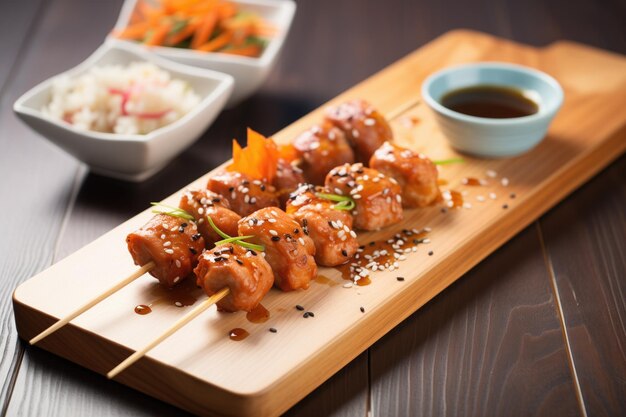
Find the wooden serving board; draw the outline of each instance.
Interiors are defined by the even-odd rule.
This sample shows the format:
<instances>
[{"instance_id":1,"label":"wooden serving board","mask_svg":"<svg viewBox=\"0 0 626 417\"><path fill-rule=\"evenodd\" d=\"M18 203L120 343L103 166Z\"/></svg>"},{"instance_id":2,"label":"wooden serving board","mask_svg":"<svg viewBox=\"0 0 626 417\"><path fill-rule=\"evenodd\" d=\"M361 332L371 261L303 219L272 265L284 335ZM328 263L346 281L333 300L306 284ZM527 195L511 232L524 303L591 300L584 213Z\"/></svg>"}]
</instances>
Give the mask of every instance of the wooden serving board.
<instances>
[{"instance_id":1,"label":"wooden serving board","mask_svg":"<svg viewBox=\"0 0 626 417\"><path fill-rule=\"evenodd\" d=\"M405 212L405 220L397 227L358 236L363 243L390 236L400 229L431 227L430 243L422 245L392 272L374 272L370 286L347 288L335 269L321 269L330 282L313 284L309 290L289 293L272 290L262 303L272 315L265 324L248 323L244 313L224 314L209 309L116 378L120 382L202 416L218 414L260 416L276 415L288 409L404 319L621 154L626 147L626 58L569 42L559 42L544 48L533 48L473 32L457 31L444 35L332 100L330 104L363 97L387 114L415 100L425 77L438 69L457 63L490 60L513 62L537 68L554 76L565 89L565 101L545 140L531 152L512 159L486 160L464 157L467 163L440 167L440 177L449 182L441 188L464 192L466 207L441 211L442 205ZM163 331L192 307L177 307L173 301L192 301L204 296L198 291L192 292L192 300L184 300L178 292L165 294L151 277L145 276L108 298L38 345L42 348L103 374ZM145 223L153 215L148 209L18 287L13 296L18 333L26 341L58 319L135 269L124 245L125 235ZM417 104L392 121L397 142L440 160L458 156L447 144L425 105ZM273 136L278 142L285 142L321 119L322 107ZM240 342L230 341L227 333L238 326L247 329L251 336ZM463 177L486 179L489 184L473 188L461 184ZM152 303L153 313L141 316L133 312L135 305ZM305 320L294 305L299 304L316 315ZM208 174L189 186L204 187ZM180 192L166 200L176 205ZM495 171L497 178L488 177L487 170Z\"/></svg>"}]
</instances>

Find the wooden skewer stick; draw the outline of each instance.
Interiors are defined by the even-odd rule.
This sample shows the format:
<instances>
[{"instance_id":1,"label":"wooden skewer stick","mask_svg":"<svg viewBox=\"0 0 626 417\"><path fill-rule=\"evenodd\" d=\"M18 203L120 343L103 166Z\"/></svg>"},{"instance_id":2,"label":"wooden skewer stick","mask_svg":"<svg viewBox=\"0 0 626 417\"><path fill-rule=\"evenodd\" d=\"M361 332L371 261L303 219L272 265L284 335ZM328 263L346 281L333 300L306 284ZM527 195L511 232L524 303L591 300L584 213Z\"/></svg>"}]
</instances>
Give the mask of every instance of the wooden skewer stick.
<instances>
[{"instance_id":1,"label":"wooden skewer stick","mask_svg":"<svg viewBox=\"0 0 626 417\"><path fill-rule=\"evenodd\" d=\"M412 100L387 113L386 117L388 121L392 121L420 103L421 100L418 98L416 98Z\"/></svg>"},{"instance_id":2,"label":"wooden skewer stick","mask_svg":"<svg viewBox=\"0 0 626 417\"><path fill-rule=\"evenodd\" d=\"M154 262L151 261L134 272L133 273L110 288L89 301L77 309L70 313L36 336L29 341L30 345L34 344L46 337L67 324L72 320L86 311L103 300L143 275L155 266Z\"/></svg>"},{"instance_id":3,"label":"wooden skewer stick","mask_svg":"<svg viewBox=\"0 0 626 417\"><path fill-rule=\"evenodd\" d=\"M163 341L207 309L211 306L219 301L230 293L229 288L224 288L208 298L179 320L163 333L139 351L137 351L122 362L109 372L107 374L107 378L111 379L141 358L148 352Z\"/></svg>"}]
</instances>

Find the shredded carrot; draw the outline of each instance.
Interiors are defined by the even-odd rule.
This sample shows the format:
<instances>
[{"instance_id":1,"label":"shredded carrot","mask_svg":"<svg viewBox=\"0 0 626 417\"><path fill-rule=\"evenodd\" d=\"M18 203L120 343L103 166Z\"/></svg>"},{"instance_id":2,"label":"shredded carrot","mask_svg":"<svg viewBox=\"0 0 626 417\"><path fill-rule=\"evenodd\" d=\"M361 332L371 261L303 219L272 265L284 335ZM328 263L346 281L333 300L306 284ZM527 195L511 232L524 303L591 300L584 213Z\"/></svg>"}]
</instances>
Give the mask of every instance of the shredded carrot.
<instances>
[{"instance_id":1,"label":"shredded carrot","mask_svg":"<svg viewBox=\"0 0 626 417\"><path fill-rule=\"evenodd\" d=\"M243 150L236 140L233 140L233 161L226 169L229 171L239 172L247 175L253 179L264 180L271 184L276 174L277 165L279 157L279 153L278 148L271 138L266 138L248 127L247 134L247 145Z\"/></svg>"},{"instance_id":2,"label":"shredded carrot","mask_svg":"<svg viewBox=\"0 0 626 417\"><path fill-rule=\"evenodd\" d=\"M218 16L216 12L211 12L204 17L201 24L200 24L193 37L191 44L191 49L197 49L201 46L208 42L215 28L218 21Z\"/></svg>"},{"instance_id":3,"label":"shredded carrot","mask_svg":"<svg viewBox=\"0 0 626 417\"><path fill-rule=\"evenodd\" d=\"M224 31L212 40L196 48L198 50L207 52L216 51L220 49L225 47L231 40L233 35L233 31Z\"/></svg>"},{"instance_id":4,"label":"shredded carrot","mask_svg":"<svg viewBox=\"0 0 626 417\"><path fill-rule=\"evenodd\" d=\"M221 52L254 57L260 56L265 48L266 40L276 34L276 29L253 12L239 10L238 5L230 0L160 0L154 1L138 0L127 27L112 33L118 38L137 41L153 46L160 45L188 48L206 52Z\"/></svg>"},{"instance_id":5,"label":"shredded carrot","mask_svg":"<svg viewBox=\"0 0 626 417\"><path fill-rule=\"evenodd\" d=\"M235 55L254 57L259 55L260 49L260 45L250 45L246 46L231 48L222 50L221 52L227 53Z\"/></svg>"}]
</instances>

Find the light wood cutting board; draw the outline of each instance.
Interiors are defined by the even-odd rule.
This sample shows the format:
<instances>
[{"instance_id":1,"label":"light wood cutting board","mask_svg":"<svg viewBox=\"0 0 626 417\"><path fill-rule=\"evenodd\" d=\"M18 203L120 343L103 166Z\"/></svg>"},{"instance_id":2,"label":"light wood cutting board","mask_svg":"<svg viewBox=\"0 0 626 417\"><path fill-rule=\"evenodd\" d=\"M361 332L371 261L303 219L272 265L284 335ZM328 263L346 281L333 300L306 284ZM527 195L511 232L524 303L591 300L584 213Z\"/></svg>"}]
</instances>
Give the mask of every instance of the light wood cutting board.
<instances>
[{"instance_id":1,"label":"light wood cutting board","mask_svg":"<svg viewBox=\"0 0 626 417\"><path fill-rule=\"evenodd\" d=\"M364 98L387 114L419 98L421 82L434 71L458 63L491 60L511 62L538 68L557 78L565 92L565 104L551 126L548 137L533 151L514 159L484 160L465 157L467 163L440 167L440 176L449 183L441 188L464 192L466 207L441 211L442 205L406 212L403 224L379 232L359 234L361 243L390 236L402 228L432 228L429 244L421 245L395 272L375 272L370 286L345 288L339 273L332 269L319 270L331 282L312 284L310 290L290 293L272 290L262 303L272 315L265 324L248 323L244 313L222 314L211 308L116 378L120 382L194 413L259 416L275 415L284 412L408 316L625 151L626 145L626 58L573 43L561 42L537 49L469 31L453 31L433 41L329 102L339 103L350 98ZM153 278L145 276L118 292L37 345L102 374L148 342L193 307L175 307L176 294L165 297ZM135 269L123 241L128 233L144 224L153 214L147 210L19 286L14 293L14 308L19 335L27 340L57 320ZM429 155L433 160L459 156L445 142L425 104L417 104L392 121L397 142ZM321 119L322 107L273 136L276 141L285 142ZM229 340L228 331L236 327L246 328L251 335L240 343ZM467 187L460 183L465 176L488 180L487 186ZM151 315L134 314L135 305L155 302ZM304 319L294 305L300 304L316 314L313 318ZM189 186L205 187L206 175ZM166 200L176 205L180 192ZM204 296L196 291L191 294L199 300ZM496 173L495 179L486 174L489 169ZM270 326L279 332L269 333Z\"/></svg>"}]
</instances>

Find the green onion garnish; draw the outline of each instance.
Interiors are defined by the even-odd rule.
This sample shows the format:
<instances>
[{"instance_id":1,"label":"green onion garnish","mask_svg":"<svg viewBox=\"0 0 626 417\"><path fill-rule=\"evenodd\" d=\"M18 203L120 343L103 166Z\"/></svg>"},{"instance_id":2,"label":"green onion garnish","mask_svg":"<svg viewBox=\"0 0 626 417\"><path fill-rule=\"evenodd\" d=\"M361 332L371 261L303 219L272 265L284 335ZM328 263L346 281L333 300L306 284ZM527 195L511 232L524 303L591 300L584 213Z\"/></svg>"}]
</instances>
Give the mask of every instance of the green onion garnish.
<instances>
[{"instance_id":1,"label":"green onion garnish","mask_svg":"<svg viewBox=\"0 0 626 417\"><path fill-rule=\"evenodd\" d=\"M236 244L245 248L254 250L259 251L263 251L265 250L264 246L243 241L246 239L254 237L253 235L232 237L227 234L219 229L215 224L211 217L207 215L207 219L212 228L217 234L223 238L222 240L215 242L215 247L223 244L230 243Z\"/></svg>"},{"instance_id":2,"label":"green onion garnish","mask_svg":"<svg viewBox=\"0 0 626 417\"><path fill-rule=\"evenodd\" d=\"M350 211L356 207L356 203L351 197L334 194L320 193L319 192L314 194L320 198L336 202L338 203L333 206L334 209L339 210L343 210Z\"/></svg>"},{"instance_id":3,"label":"green onion garnish","mask_svg":"<svg viewBox=\"0 0 626 417\"><path fill-rule=\"evenodd\" d=\"M169 216L181 218L185 220L194 221L195 219L191 214L181 208L167 205L160 202L151 202L150 204L155 207L152 211L154 213L164 214ZM157 208L160 206L168 210L166 210Z\"/></svg>"},{"instance_id":4,"label":"green onion garnish","mask_svg":"<svg viewBox=\"0 0 626 417\"><path fill-rule=\"evenodd\" d=\"M460 163L464 163L465 161L461 158L450 158L452 159L436 160L431 161L436 165L444 165Z\"/></svg>"}]
</instances>

